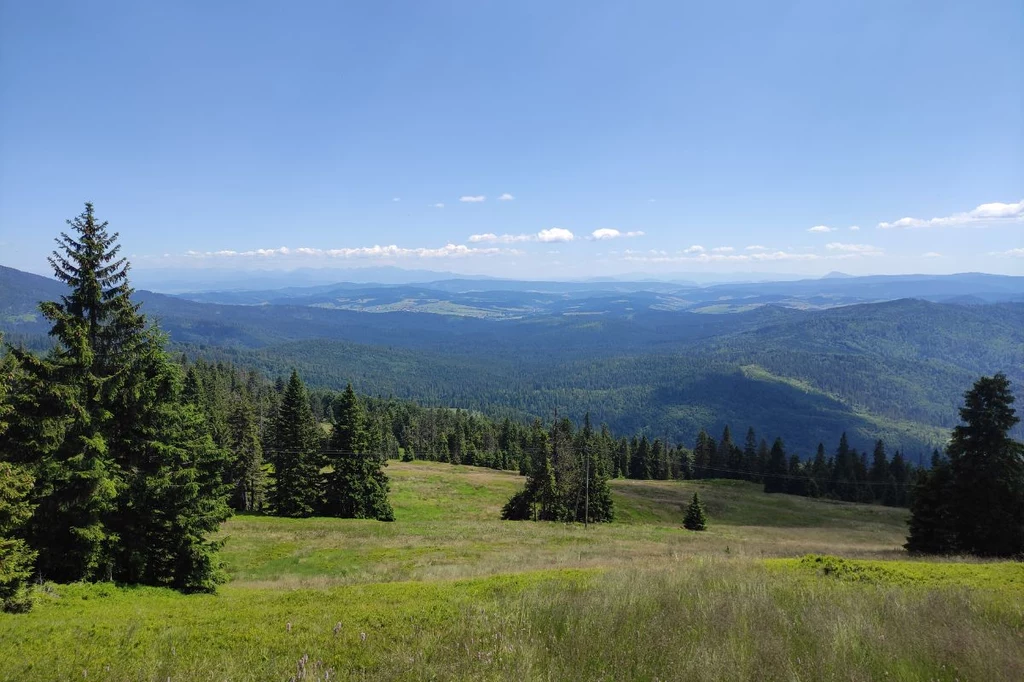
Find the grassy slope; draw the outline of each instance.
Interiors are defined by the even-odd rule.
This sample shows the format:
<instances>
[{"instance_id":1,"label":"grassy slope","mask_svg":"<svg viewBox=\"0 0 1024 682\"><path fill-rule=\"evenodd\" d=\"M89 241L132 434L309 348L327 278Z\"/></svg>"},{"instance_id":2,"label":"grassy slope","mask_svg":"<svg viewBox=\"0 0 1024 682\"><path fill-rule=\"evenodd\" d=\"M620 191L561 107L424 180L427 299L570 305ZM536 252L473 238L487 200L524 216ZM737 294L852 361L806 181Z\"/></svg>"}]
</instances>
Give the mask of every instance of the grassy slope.
<instances>
[{"instance_id":1,"label":"grassy slope","mask_svg":"<svg viewBox=\"0 0 1024 682\"><path fill-rule=\"evenodd\" d=\"M225 556L233 580L216 595L183 596L162 589L120 589L108 585L64 586L44 591L35 612L0 618L0 679L260 679L288 679L304 668L307 679L394 678L560 679L880 679L1019 679L1024 672L1020 651L1024 625L1024 569L1018 564L949 564L882 560L901 556L905 511L762 494L752 485L736 482L613 482L619 522L587 529L552 524L506 523L495 520L499 507L523 479L508 473L427 463L391 464L396 523L237 517L225 524ZM712 525L706 534L689 533L678 527L681 506L696 488L706 500ZM826 577L817 565L788 559L810 552L838 554L850 559Z\"/></svg>"}]
</instances>

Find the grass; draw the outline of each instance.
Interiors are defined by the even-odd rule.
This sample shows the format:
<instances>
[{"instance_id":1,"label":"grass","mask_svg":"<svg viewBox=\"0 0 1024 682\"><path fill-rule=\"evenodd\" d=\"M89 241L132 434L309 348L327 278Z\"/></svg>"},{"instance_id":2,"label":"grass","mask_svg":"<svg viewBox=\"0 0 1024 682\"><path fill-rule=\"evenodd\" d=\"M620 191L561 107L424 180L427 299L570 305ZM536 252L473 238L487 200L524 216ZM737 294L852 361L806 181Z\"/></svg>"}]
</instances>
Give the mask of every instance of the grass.
<instances>
[{"instance_id":1,"label":"grass","mask_svg":"<svg viewBox=\"0 0 1024 682\"><path fill-rule=\"evenodd\" d=\"M0 679L224 680L307 679L765 679L810 680L1024 679L1024 576L1021 564L910 561L902 549L906 511L764 494L750 484L734 482L613 482L618 521L589 527L497 521L498 509L523 480L507 472L416 462L390 465L396 523L327 519L294 520L242 515L224 524L224 555L232 580L215 595L183 595L156 588L121 588L106 584L40 588L36 609L27 615L0 615ZM709 508L710 531L694 534L680 528L681 508L696 489Z\"/></svg>"}]
</instances>

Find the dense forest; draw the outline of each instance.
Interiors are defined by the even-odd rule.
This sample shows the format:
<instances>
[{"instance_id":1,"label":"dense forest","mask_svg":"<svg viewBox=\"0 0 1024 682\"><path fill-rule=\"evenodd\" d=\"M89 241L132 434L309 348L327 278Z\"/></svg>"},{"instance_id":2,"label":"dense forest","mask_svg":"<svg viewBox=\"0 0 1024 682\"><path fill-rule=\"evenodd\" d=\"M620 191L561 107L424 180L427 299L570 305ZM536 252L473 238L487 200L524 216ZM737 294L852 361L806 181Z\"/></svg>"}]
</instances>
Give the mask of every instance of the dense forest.
<instances>
[{"instance_id":1,"label":"dense forest","mask_svg":"<svg viewBox=\"0 0 1024 682\"><path fill-rule=\"evenodd\" d=\"M468 409L496 419L549 419L555 408L579 425L588 411L595 424L604 423L617 432L692 444L702 428L717 434L727 425L747 425L782 438L790 450L810 459L819 442L835 443L845 431L852 446L870 451L879 438L917 463L926 463L933 448L941 448L957 420L957 397L977 376L1005 371L1013 382L1024 382L1024 303L969 305L904 299L810 311L768 304L727 314L659 309L635 291L632 299L573 291L566 302L600 308L588 312L494 320L404 311L373 313L280 303L265 305L216 305L141 291L135 298L169 335L173 349L195 358L228 362L280 377L295 368L310 387L340 390L349 382L362 394L394 396L427 405ZM12 338L40 348L41 321L13 322L31 317L40 290L52 299L64 289L58 281L0 269L8 284L0 293L0 324ZM493 291L473 294L515 307L531 297L531 292ZM737 286L734 295L751 288Z\"/></svg>"},{"instance_id":2,"label":"dense forest","mask_svg":"<svg viewBox=\"0 0 1024 682\"><path fill-rule=\"evenodd\" d=\"M701 427L689 448L672 436L652 437L647 428L618 432L586 411L578 421L552 408L550 420L490 416L482 411L423 405L397 397L358 395L350 383L341 391L308 387L295 369L271 382L262 370L167 350L168 338L142 311L128 280L129 266L116 240L88 205L59 238L49 262L65 290L58 300L43 300L38 309L50 325L51 344L46 349L8 342L0 363L0 601L5 610L22 611L32 604L25 586L31 578L56 581L101 580L172 587L184 591L211 591L224 579L214 533L234 511L294 517L327 516L395 521L385 469L388 459L420 459L519 471L527 483L503 508L502 518L591 523L615 519L609 479L739 479L762 484L765 492L912 507L909 550L1007 556L1024 552L1024 448L1011 436L1018 423L1007 376L982 377L968 393L945 457L935 450L930 468L916 467L897 449L890 457L883 439L876 440L870 453L856 449L843 432L831 453L820 440L813 455L786 448L784 436L760 437L751 425L740 443L726 424L717 440ZM706 524L697 499L687 518L694 528ZM897 331L875 343L896 350ZM607 397L594 387L596 403ZM778 327L780 344L790 338Z\"/></svg>"}]
</instances>

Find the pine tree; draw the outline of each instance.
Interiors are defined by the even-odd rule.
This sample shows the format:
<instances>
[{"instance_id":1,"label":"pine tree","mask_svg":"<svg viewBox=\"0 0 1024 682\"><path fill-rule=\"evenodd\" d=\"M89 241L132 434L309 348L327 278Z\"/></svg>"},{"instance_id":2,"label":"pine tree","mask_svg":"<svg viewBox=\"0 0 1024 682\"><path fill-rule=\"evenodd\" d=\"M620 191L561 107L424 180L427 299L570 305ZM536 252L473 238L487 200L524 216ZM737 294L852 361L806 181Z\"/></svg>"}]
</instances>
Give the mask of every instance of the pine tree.
<instances>
[{"instance_id":1,"label":"pine tree","mask_svg":"<svg viewBox=\"0 0 1024 682\"><path fill-rule=\"evenodd\" d=\"M742 451L732 441L730 428L727 424L724 428L722 436L717 448L718 455L717 459L719 468L724 470L718 475L723 478L728 478L733 479L741 477L742 461Z\"/></svg>"},{"instance_id":2,"label":"pine tree","mask_svg":"<svg viewBox=\"0 0 1024 682\"><path fill-rule=\"evenodd\" d=\"M1024 554L1024 444L1011 439L1009 432L1020 421L1012 407L1014 400L1007 377L1001 373L991 377L981 377L964 396L964 405L960 411L962 424L954 428L948 451L952 473L952 488L953 522L959 550L985 556L1015 556Z\"/></svg>"},{"instance_id":3,"label":"pine tree","mask_svg":"<svg viewBox=\"0 0 1024 682\"><path fill-rule=\"evenodd\" d=\"M384 521L394 521L394 513L388 500L389 482L383 470L384 458L370 451L367 440L365 412L350 383L341 396L333 402L333 428L327 460L332 469L324 476L324 514L345 518L366 518Z\"/></svg>"},{"instance_id":4,"label":"pine tree","mask_svg":"<svg viewBox=\"0 0 1024 682\"><path fill-rule=\"evenodd\" d=\"M889 466L889 473L894 485L889 501L885 503L894 506L907 506L908 496L909 469L907 464L901 451L897 450L893 456Z\"/></svg>"},{"instance_id":5,"label":"pine tree","mask_svg":"<svg viewBox=\"0 0 1024 682\"><path fill-rule=\"evenodd\" d=\"M800 496L810 496L809 482L805 474L804 468L798 455L794 454L790 456L787 469L787 477L785 487L787 493Z\"/></svg>"},{"instance_id":6,"label":"pine tree","mask_svg":"<svg viewBox=\"0 0 1024 682\"><path fill-rule=\"evenodd\" d=\"M230 515L227 499L229 491L224 482L224 452L213 441L202 413L194 406L180 401L180 381L176 368L168 362L161 370L153 369L149 407L135 415L132 429L122 446L132 461L132 474L127 480L124 505L110 523L111 531L120 539L113 547L113 569L110 577L120 582L169 586L186 592L211 591L225 579L217 553L223 541L208 539ZM157 371L167 372L161 378Z\"/></svg>"},{"instance_id":7,"label":"pine tree","mask_svg":"<svg viewBox=\"0 0 1024 682\"><path fill-rule=\"evenodd\" d=\"M854 461L857 457L856 453L850 448L845 431L841 436L835 455L830 489L840 500L852 501L856 500L856 488L855 484L856 478Z\"/></svg>"},{"instance_id":8,"label":"pine tree","mask_svg":"<svg viewBox=\"0 0 1024 682\"><path fill-rule=\"evenodd\" d=\"M811 465L811 476L814 481L816 489L822 494L827 490L829 475L827 460L823 443L819 443L816 452L815 457Z\"/></svg>"},{"instance_id":9,"label":"pine tree","mask_svg":"<svg viewBox=\"0 0 1024 682\"><path fill-rule=\"evenodd\" d=\"M686 529L693 531L701 531L706 530L707 520L704 508L697 493L694 493L691 501L686 510L683 524Z\"/></svg>"},{"instance_id":10,"label":"pine tree","mask_svg":"<svg viewBox=\"0 0 1024 682\"><path fill-rule=\"evenodd\" d=\"M320 434L309 401L307 391L297 372L293 371L281 397L281 403L275 420L273 446L271 460L274 471L274 482L269 494L269 503L274 513L279 516L306 517L313 515L320 503Z\"/></svg>"},{"instance_id":11,"label":"pine tree","mask_svg":"<svg viewBox=\"0 0 1024 682\"><path fill-rule=\"evenodd\" d=\"M787 487L786 482L788 473L787 460L783 442L781 438L776 438L770 453L766 472L764 476L764 492L769 493L777 493L786 492Z\"/></svg>"},{"instance_id":12,"label":"pine tree","mask_svg":"<svg viewBox=\"0 0 1024 682\"><path fill-rule=\"evenodd\" d=\"M868 476L870 483L876 487L876 494L880 493L881 486L885 484L889 476L889 464L884 444L882 440L877 440L874 448L872 461Z\"/></svg>"},{"instance_id":13,"label":"pine tree","mask_svg":"<svg viewBox=\"0 0 1024 682\"><path fill-rule=\"evenodd\" d=\"M743 468L746 480L755 482L759 480L757 468L757 441L755 432L753 427L748 427L748 431L746 435L743 452Z\"/></svg>"},{"instance_id":14,"label":"pine tree","mask_svg":"<svg viewBox=\"0 0 1024 682\"><path fill-rule=\"evenodd\" d=\"M905 547L909 552L935 554L951 554L958 550L953 525L953 511L951 503L952 483L952 471L948 461L936 451L933 454L930 470L919 470L911 508L911 518L909 522L909 533Z\"/></svg>"},{"instance_id":15,"label":"pine tree","mask_svg":"<svg viewBox=\"0 0 1024 682\"><path fill-rule=\"evenodd\" d=\"M0 611L15 612L28 610L32 604L26 586L33 572L36 553L19 537L34 508L29 500L33 485L33 479L24 469L8 463L4 452L0 450ZM8 400L8 387L13 383L14 367L13 356L0 356L0 439L7 432L8 418L14 410Z\"/></svg>"},{"instance_id":16,"label":"pine tree","mask_svg":"<svg viewBox=\"0 0 1024 682\"><path fill-rule=\"evenodd\" d=\"M614 512L612 499L604 462L598 451L599 439L594 435L588 411L585 415L583 428L579 432L577 438L577 448L580 454L584 491L584 505L578 505L573 520L591 522L605 522L613 520Z\"/></svg>"},{"instance_id":17,"label":"pine tree","mask_svg":"<svg viewBox=\"0 0 1024 682\"><path fill-rule=\"evenodd\" d=\"M227 421L229 448L231 455L231 463L228 481L232 489L231 499L233 508L240 511L256 511L262 507L264 491L263 453L256 416L249 396L244 393L235 400Z\"/></svg>"},{"instance_id":18,"label":"pine tree","mask_svg":"<svg viewBox=\"0 0 1024 682\"><path fill-rule=\"evenodd\" d=\"M31 608L32 603L27 586L34 570L36 552L29 547L24 540L18 537L32 513L33 507L29 500L34 480L26 471L7 462L0 461L0 611L13 612L23 612Z\"/></svg>"},{"instance_id":19,"label":"pine tree","mask_svg":"<svg viewBox=\"0 0 1024 682\"><path fill-rule=\"evenodd\" d=\"M182 386L179 370L164 350L165 339L138 311L128 279L129 263L118 255L117 234L107 233L107 224L97 222L90 203L83 214L68 222L72 229L57 240L58 248L49 259L57 279L68 285L68 293L58 301L39 305L57 343L45 359L17 350L20 368L17 390L17 417L6 435L4 449L28 467L35 479L32 500L37 506L26 531L30 544L40 552L37 564L41 577L56 580L108 579L171 586L185 590L210 590L220 578L216 553L219 544L208 539L228 514L222 482L222 459L195 438L185 423L194 416L181 408Z\"/></svg>"},{"instance_id":20,"label":"pine tree","mask_svg":"<svg viewBox=\"0 0 1024 682\"><path fill-rule=\"evenodd\" d=\"M650 464L651 456L651 444L645 434L640 440L637 447L632 453L629 469L630 478L642 480L646 480L651 478Z\"/></svg>"},{"instance_id":21,"label":"pine tree","mask_svg":"<svg viewBox=\"0 0 1024 682\"><path fill-rule=\"evenodd\" d=\"M769 447L766 440L763 437L759 442L757 454L757 464L758 478L763 481L764 477L768 472L768 464L770 457Z\"/></svg>"},{"instance_id":22,"label":"pine tree","mask_svg":"<svg viewBox=\"0 0 1024 682\"><path fill-rule=\"evenodd\" d=\"M620 477L629 478L629 466L632 456L629 441L623 436L618 442L615 459L615 474L616 478Z\"/></svg>"},{"instance_id":23,"label":"pine tree","mask_svg":"<svg viewBox=\"0 0 1024 682\"><path fill-rule=\"evenodd\" d=\"M693 470L695 479L710 478L714 476L714 472L710 468L713 464L715 445L713 439L702 429L698 434L693 452L694 460Z\"/></svg>"}]
</instances>

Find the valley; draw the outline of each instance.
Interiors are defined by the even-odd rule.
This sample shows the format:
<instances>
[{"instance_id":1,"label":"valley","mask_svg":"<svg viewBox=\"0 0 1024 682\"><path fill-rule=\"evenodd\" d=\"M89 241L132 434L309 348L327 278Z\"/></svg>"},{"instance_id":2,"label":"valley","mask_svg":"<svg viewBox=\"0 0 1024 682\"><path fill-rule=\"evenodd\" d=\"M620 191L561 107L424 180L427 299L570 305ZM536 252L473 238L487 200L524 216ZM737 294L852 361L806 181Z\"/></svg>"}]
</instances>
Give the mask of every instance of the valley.
<instances>
[{"instance_id":1,"label":"valley","mask_svg":"<svg viewBox=\"0 0 1024 682\"><path fill-rule=\"evenodd\" d=\"M1003 371L1018 385L1024 382L1024 301L1024 278L970 275L942 277L873 277L693 287L672 294L702 300L696 309L665 310L665 299L676 285L661 283L544 283L459 280L368 289L356 284L326 286L330 293L311 293L309 288L171 296L138 291L143 308L169 336L175 350L192 356L232 362L280 377L297 368L311 386L338 390L350 381L362 392L528 420L549 416L555 408L579 422L585 413L616 431L637 432L690 444L702 428L716 434L726 425L781 436L790 448L808 458L819 442L834 443L844 431L862 451L881 438L916 461L925 461L933 448L942 446L955 419L959 397L977 375ZM12 339L38 348L46 343L34 301L61 295L62 286L53 280L0 267L0 329ZM766 291L750 309L712 313L702 308L725 296L750 296ZM843 304L816 310L785 306L778 301L826 295ZM366 303L351 310L323 306L341 290ZM403 301L420 301L403 311L368 312ZM517 310L515 319L495 318L488 311ZM473 314L453 314L452 306L472 306Z\"/></svg>"}]
</instances>

